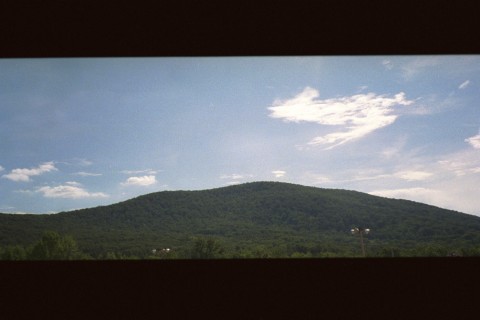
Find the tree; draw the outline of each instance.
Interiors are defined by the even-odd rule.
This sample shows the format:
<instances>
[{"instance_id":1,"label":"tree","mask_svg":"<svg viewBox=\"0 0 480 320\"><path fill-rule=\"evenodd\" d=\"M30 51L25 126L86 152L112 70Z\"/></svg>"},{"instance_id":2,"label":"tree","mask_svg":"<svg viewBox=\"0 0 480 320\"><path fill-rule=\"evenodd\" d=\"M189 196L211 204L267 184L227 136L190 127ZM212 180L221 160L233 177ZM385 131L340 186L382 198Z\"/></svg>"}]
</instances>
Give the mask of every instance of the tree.
<instances>
[{"instance_id":1,"label":"tree","mask_svg":"<svg viewBox=\"0 0 480 320\"><path fill-rule=\"evenodd\" d=\"M220 258L224 257L225 249L218 240L211 238L196 238L191 249L190 254L190 258L195 259L209 259Z\"/></svg>"},{"instance_id":2,"label":"tree","mask_svg":"<svg viewBox=\"0 0 480 320\"><path fill-rule=\"evenodd\" d=\"M76 241L70 236L62 236L55 232L51 231L46 231L39 242L33 247L30 257L33 260L69 260L84 259L87 257L79 251Z\"/></svg>"},{"instance_id":3,"label":"tree","mask_svg":"<svg viewBox=\"0 0 480 320\"><path fill-rule=\"evenodd\" d=\"M0 257L2 261L3 260L25 260L27 255L26 250L22 247L18 245L14 246L10 246L4 249Z\"/></svg>"}]
</instances>

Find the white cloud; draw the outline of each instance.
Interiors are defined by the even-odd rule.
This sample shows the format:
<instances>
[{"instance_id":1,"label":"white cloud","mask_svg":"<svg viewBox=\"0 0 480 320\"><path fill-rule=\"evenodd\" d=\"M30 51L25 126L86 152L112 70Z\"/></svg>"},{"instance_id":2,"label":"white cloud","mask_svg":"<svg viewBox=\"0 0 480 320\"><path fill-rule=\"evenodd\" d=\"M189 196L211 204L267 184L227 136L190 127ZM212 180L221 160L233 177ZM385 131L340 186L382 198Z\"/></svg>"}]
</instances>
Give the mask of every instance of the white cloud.
<instances>
[{"instance_id":1,"label":"white cloud","mask_svg":"<svg viewBox=\"0 0 480 320\"><path fill-rule=\"evenodd\" d=\"M373 131L391 124L396 120L397 115L393 114L395 105L409 105L414 102L406 99L403 92L396 94L393 98L389 98L383 95L377 95L373 93L363 94L359 94L348 97L335 98L322 100L317 99L319 95L318 91L307 86L303 91L292 99L281 101L275 101L272 107L267 108L271 111L270 117L282 119L287 122L314 122L322 125L343 126L345 130L332 133L312 139L308 144L311 145L331 145L325 149L330 149L350 141L361 138Z\"/></svg>"},{"instance_id":2,"label":"white cloud","mask_svg":"<svg viewBox=\"0 0 480 320\"><path fill-rule=\"evenodd\" d=\"M286 172L287 171L280 170L276 170L271 172L275 175L276 178L280 178L285 176Z\"/></svg>"},{"instance_id":3,"label":"white cloud","mask_svg":"<svg viewBox=\"0 0 480 320\"><path fill-rule=\"evenodd\" d=\"M4 170L4 169L0 164L0 172Z\"/></svg>"},{"instance_id":4,"label":"white cloud","mask_svg":"<svg viewBox=\"0 0 480 320\"><path fill-rule=\"evenodd\" d=\"M14 169L8 174L1 176L3 177L13 181L22 181L26 182L30 181L30 177L40 175L47 172L59 170L55 167L53 162L46 162L35 168L27 169L24 168L20 169Z\"/></svg>"},{"instance_id":5,"label":"white cloud","mask_svg":"<svg viewBox=\"0 0 480 320\"><path fill-rule=\"evenodd\" d=\"M97 173L81 172L75 172L77 173L73 173L73 175L77 175L86 177L87 176L101 176L102 174Z\"/></svg>"},{"instance_id":6,"label":"white cloud","mask_svg":"<svg viewBox=\"0 0 480 320\"><path fill-rule=\"evenodd\" d=\"M44 197L51 198L66 198L70 199L93 198L104 198L109 196L101 192L95 193L91 193L77 185L61 185L54 187L47 186L41 187L36 189L36 192L42 193Z\"/></svg>"},{"instance_id":7,"label":"white cloud","mask_svg":"<svg viewBox=\"0 0 480 320\"><path fill-rule=\"evenodd\" d=\"M127 186L148 186L157 183L156 178L153 174L148 176L129 177L125 182L124 182L120 185Z\"/></svg>"},{"instance_id":8,"label":"white cloud","mask_svg":"<svg viewBox=\"0 0 480 320\"><path fill-rule=\"evenodd\" d=\"M252 174L240 174L235 173L231 174L226 174L222 175L218 178L223 179L239 180L246 179L254 177L254 175Z\"/></svg>"},{"instance_id":9,"label":"white cloud","mask_svg":"<svg viewBox=\"0 0 480 320\"><path fill-rule=\"evenodd\" d=\"M468 142L472 147L476 149L480 149L480 134L473 136L469 138L465 139L465 142Z\"/></svg>"},{"instance_id":10,"label":"white cloud","mask_svg":"<svg viewBox=\"0 0 480 320\"><path fill-rule=\"evenodd\" d=\"M220 176L219 178L221 179L225 179L232 180L225 183L225 185L230 185L239 184L243 182L241 180L245 181L245 179L248 179L253 177L255 175L249 174L240 174L234 173L232 174L225 174Z\"/></svg>"},{"instance_id":11,"label":"white cloud","mask_svg":"<svg viewBox=\"0 0 480 320\"><path fill-rule=\"evenodd\" d=\"M470 80L467 80L461 84L460 85L458 88L460 89L464 89L470 84Z\"/></svg>"},{"instance_id":12,"label":"white cloud","mask_svg":"<svg viewBox=\"0 0 480 320\"><path fill-rule=\"evenodd\" d=\"M72 186L81 186L81 184L77 182L73 181L69 181L64 183Z\"/></svg>"}]
</instances>

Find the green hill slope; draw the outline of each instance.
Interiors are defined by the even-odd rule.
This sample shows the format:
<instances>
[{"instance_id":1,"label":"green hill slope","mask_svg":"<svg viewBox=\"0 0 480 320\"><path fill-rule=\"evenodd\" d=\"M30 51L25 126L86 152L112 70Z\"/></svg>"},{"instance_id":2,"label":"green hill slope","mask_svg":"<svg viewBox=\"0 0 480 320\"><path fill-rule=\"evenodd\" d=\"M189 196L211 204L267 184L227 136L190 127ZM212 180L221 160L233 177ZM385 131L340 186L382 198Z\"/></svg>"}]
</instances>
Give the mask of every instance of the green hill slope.
<instances>
[{"instance_id":1,"label":"green hill slope","mask_svg":"<svg viewBox=\"0 0 480 320\"><path fill-rule=\"evenodd\" d=\"M310 253L317 257L324 253L340 256L358 255L358 240L350 234L350 229L357 226L370 228L372 232L368 237L367 248L372 254L387 250L412 248L420 246L447 246L453 248L480 248L480 218L478 217L410 201L389 199L353 191L325 189L275 182L254 182L245 184L200 191L165 191L145 195L112 205L49 215L24 215L0 214L0 245L28 245L39 239L46 229L72 235L77 241L81 249L95 257L110 252L116 252L143 257L147 256L153 248L173 248L177 250L184 250L191 245L194 237L212 237L218 239L229 252L242 252L268 248L279 252L279 256L294 253Z\"/></svg>"}]
</instances>

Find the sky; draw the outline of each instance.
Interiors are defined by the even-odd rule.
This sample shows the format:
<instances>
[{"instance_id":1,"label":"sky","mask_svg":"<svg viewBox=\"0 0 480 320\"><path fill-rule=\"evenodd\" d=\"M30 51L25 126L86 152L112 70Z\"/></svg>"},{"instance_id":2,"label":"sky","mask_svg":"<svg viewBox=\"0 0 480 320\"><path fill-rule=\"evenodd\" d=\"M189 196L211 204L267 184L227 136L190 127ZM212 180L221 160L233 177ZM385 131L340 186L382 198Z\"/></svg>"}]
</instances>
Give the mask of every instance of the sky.
<instances>
[{"instance_id":1,"label":"sky","mask_svg":"<svg viewBox=\"0 0 480 320\"><path fill-rule=\"evenodd\" d=\"M202 190L255 181L278 181L325 188L354 190L384 197L412 200L480 216L480 55L435 55L431 56L349 56L117 58L0 59L0 213L53 213L116 203L147 193L168 190Z\"/></svg>"}]
</instances>

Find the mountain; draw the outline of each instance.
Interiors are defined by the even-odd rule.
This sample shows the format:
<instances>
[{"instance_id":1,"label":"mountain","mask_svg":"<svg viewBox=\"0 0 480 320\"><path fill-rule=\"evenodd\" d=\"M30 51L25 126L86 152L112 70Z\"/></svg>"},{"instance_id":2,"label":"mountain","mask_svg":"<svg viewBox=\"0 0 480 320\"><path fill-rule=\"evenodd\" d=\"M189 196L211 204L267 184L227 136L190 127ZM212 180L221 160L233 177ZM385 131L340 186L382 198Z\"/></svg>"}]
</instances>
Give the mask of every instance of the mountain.
<instances>
[{"instance_id":1,"label":"mountain","mask_svg":"<svg viewBox=\"0 0 480 320\"><path fill-rule=\"evenodd\" d=\"M26 215L0 214L0 246L17 244L27 246L37 241L46 229L73 236L81 249L96 258L109 251L145 257L155 248L172 248L179 251L187 249L195 238L216 238L229 252L243 252L255 250L277 250L279 256L294 252L319 256L342 256L357 255L359 251L359 239L349 233L352 227L363 227L372 229L366 240L367 248L371 254L383 251L406 250L420 246L442 246L458 249L480 247L480 217L405 200L389 199L354 191L318 188L278 182L254 182L214 189L197 191L164 191L149 194L111 205L47 215Z\"/></svg>"}]
</instances>

